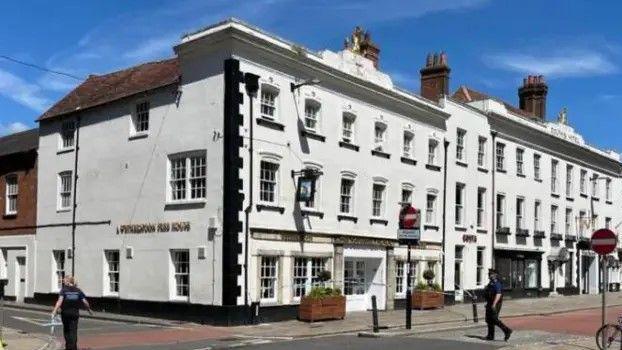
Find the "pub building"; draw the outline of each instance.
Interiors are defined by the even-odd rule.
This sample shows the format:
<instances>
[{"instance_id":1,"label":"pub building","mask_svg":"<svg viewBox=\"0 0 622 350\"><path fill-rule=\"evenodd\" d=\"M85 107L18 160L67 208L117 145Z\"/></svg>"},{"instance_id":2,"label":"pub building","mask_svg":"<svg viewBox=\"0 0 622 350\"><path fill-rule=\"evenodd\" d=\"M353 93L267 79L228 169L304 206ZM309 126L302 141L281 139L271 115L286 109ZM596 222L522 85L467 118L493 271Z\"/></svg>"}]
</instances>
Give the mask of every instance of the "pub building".
<instances>
[{"instance_id":1,"label":"pub building","mask_svg":"<svg viewBox=\"0 0 622 350\"><path fill-rule=\"evenodd\" d=\"M530 77L519 90L520 108L464 86L450 95L448 55L440 52L421 59L419 93L401 90L381 68L380 47L364 29L356 27L340 51L312 51L235 19L229 19L184 36L174 48L174 57L102 75L92 75L40 116L38 195L37 210L36 281L30 302L48 302L55 297L63 274L74 273L97 309L229 325L248 322L256 310L264 322L295 318L300 300L317 282L319 273L330 271L332 285L344 291L347 312L369 310L374 295L381 310L404 307L408 270L412 272L412 285L422 281L424 272L431 269L448 302L461 302L482 291L487 282L486 269L496 266L511 296L534 296L574 292L585 284L585 292L597 293L597 270L589 252L576 247L593 227L618 224L622 219L613 209L622 199L620 155L590 147L568 124L565 112L556 123L545 120L546 84L541 77ZM407 203L421 211L421 241L412 250L412 264L406 263L407 249L397 241L399 211Z\"/></svg>"}]
</instances>

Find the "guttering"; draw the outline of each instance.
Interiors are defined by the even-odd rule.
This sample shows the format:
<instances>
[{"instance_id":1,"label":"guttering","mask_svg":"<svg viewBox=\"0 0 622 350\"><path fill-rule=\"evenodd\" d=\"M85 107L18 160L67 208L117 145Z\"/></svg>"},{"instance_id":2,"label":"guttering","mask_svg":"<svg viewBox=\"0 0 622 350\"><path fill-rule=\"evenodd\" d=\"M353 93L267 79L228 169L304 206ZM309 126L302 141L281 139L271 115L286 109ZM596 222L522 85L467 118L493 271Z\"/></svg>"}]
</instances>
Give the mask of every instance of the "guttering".
<instances>
[{"instance_id":1,"label":"guttering","mask_svg":"<svg viewBox=\"0 0 622 350\"><path fill-rule=\"evenodd\" d=\"M448 162L447 157L448 151L448 147L450 143L447 139L444 139L444 164L443 187L443 208L442 219L443 223L442 236L442 245L443 261L441 265L442 271L441 287L441 291L444 292L445 290L445 266L446 258L445 260L446 246L446 209L447 177Z\"/></svg>"},{"instance_id":2,"label":"guttering","mask_svg":"<svg viewBox=\"0 0 622 350\"><path fill-rule=\"evenodd\" d=\"M491 150L491 194L492 198L491 203L492 203L491 210L492 223L491 228L491 266L494 270L495 266L494 251L495 247L496 225L496 174L496 165L495 161L496 153L496 141L497 131L491 131L492 145Z\"/></svg>"}]
</instances>

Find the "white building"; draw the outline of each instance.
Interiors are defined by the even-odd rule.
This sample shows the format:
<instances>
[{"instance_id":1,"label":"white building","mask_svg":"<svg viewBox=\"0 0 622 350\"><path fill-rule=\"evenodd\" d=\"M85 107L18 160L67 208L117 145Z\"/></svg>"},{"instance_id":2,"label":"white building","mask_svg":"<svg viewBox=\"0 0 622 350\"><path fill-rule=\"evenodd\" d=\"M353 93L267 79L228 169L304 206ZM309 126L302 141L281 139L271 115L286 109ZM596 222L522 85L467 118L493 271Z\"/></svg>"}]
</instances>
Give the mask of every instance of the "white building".
<instances>
[{"instance_id":1,"label":"white building","mask_svg":"<svg viewBox=\"0 0 622 350\"><path fill-rule=\"evenodd\" d=\"M486 283L486 271L495 263L500 271L506 262L500 252L520 250L538 254L537 265L523 260L523 277L537 275L537 290L549 290L548 257L560 253L549 245L547 206L558 203L560 220L567 205L566 198L551 198L548 163L555 156L561 169L570 161L577 173L573 214L587 208L577 189L580 168L611 179L611 206L604 193L593 211L618 223L622 218L612 208L622 202L619 156L560 138L557 129L573 135L568 126L535 122L491 98L448 97L449 71L445 54L430 56L422 72L422 96L399 89L378 67L379 48L357 27L343 52L313 52L233 19L185 36L175 50L177 58L147 64L101 76L92 76L40 117L40 128L35 300L51 299L58 290L58 277L75 269L80 285L99 307L123 312L148 313L227 324L243 322L249 317L249 304L259 302L264 320L295 317L299 297L309 291L319 270L331 270L333 283L347 294L347 311L370 309L373 294L382 310L404 305L407 250L397 244L398 212L405 201L422 210L422 243L413 250L413 282L420 282L425 269L434 270L437 282L459 301L467 291L480 291ZM516 235L512 205L505 205L502 214L494 211L497 195L505 195L507 204L524 197L524 223L535 220L528 215L536 198L541 200L544 238L539 246L530 231L525 244ZM295 188L304 168L320 173L313 202L297 202ZM515 174L513 151L518 146L524 148L524 180ZM530 164L534 150L541 154L541 183L534 180ZM505 144L507 172L499 175L495 150ZM500 214L511 235L495 228ZM555 288L561 287L565 271L561 268Z\"/></svg>"}]
</instances>

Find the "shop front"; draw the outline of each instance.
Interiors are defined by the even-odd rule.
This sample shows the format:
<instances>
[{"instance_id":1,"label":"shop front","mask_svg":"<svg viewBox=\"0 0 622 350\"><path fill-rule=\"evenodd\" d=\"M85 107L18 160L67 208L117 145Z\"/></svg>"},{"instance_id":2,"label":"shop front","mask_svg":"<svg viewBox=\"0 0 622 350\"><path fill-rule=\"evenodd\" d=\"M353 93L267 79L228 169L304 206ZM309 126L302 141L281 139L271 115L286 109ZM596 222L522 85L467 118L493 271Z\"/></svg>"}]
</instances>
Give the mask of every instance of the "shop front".
<instances>
[{"instance_id":1,"label":"shop front","mask_svg":"<svg viewBox=\"0 0 622 350\"><path fill-rule=\"evenodd\" d=\"M343 292L346 297L346 311L364 311L372 308L371 296L376 296L377 304L379 309L384 309L386 304L386 250L372 247L344 247L344 268L343 272L344 280L344 288Z\"/></svg>"},{"instance_id":2,"label":"shop front","mask_svg":"<svg viewBox=\"0 0 622 350\"><path fill-rule=\"evenodd\" d=\"M495 267L499 274L499 277L503 285L506 296L513 297L536 297L542 294L541 278L540 274L542 261L542 252L526 251L500 250L498 248L495 252Z\"/></svg>"}]
</instances>

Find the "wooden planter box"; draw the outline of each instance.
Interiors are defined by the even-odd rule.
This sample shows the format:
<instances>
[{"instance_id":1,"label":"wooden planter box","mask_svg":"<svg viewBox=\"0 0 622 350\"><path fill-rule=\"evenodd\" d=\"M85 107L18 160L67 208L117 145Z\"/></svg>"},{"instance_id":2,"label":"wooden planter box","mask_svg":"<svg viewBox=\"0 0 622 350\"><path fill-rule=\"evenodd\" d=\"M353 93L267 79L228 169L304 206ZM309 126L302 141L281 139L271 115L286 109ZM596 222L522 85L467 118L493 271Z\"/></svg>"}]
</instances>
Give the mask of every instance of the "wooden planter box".
<instances>
[{"instance_id":1,"label":"wooden planter box","mask_svg":"<svg viewBox=\"0 0 622 350\"><path fill-rule=\"evenodd\" d=\"M339 319L345 319L346 300L346 296L333 296L320 299L318 299L303 297L300 303L298 313L298 319L302 321L307 321L311 322L320 320Z\"/></svg>"},{"instance_id":2,"label":"wooden planter box","mask_svg":"<svg viewBox=\"0 0 622 350\"><path fill-rule=\"evenodd\" d=\"M412 305L413 309L421 309L439 308L444 306L444 296L442 293L433 291L414 291L411 297L412 299Z\"/></svg>"}]
</instances>

